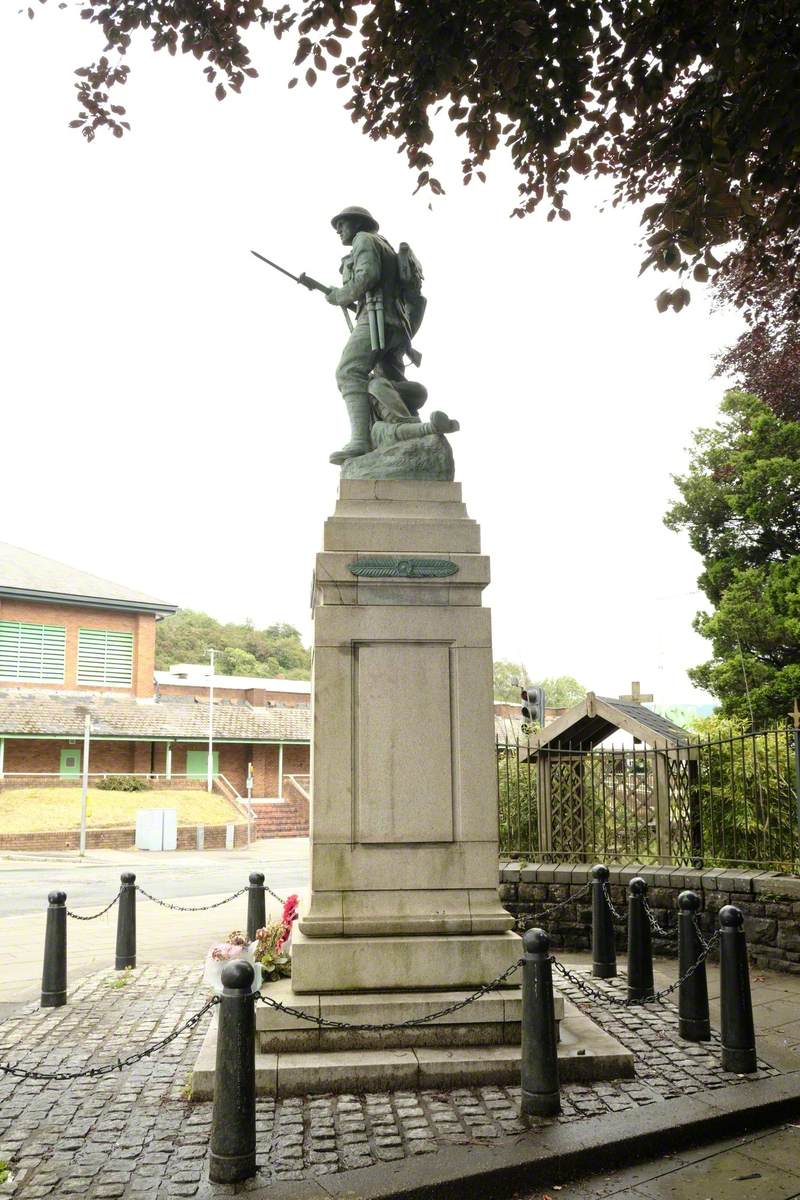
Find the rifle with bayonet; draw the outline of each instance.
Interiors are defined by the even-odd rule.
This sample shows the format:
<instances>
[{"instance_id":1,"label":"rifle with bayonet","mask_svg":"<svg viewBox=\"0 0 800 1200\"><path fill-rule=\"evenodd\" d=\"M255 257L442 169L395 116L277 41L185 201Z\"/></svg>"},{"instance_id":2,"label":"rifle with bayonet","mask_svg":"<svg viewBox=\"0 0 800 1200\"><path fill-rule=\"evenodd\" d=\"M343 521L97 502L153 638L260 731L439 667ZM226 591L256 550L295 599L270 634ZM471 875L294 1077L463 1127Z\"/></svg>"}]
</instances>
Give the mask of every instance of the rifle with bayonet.
<instances>
[{"instance_id":1,"label":"rifle with bayonet","mask_svg":"<svg viewBox=\"0 0 800 1200\"><path fill-rule=\"evenodd\" d=\"M317 290L327 295L332 289L304 273L297 276L267 258L255 250L251 250L252 254L268 265L287 276L294 281L312 291ZM351 319L346 307L341 306L349 329L353 328Z\"/></svg>"}]
</instances>

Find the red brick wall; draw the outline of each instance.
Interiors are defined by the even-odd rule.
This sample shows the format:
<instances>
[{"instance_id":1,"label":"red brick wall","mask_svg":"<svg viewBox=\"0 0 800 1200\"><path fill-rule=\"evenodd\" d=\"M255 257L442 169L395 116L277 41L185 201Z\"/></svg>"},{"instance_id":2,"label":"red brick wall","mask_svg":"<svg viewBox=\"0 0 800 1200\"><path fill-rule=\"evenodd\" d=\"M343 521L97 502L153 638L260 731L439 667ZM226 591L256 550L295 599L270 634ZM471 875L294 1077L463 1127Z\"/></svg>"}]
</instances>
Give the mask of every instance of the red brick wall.
<instances>
[{"instance_id":1,"label":"red brick wall","mask_svg":"<svg viewBox=\"0 0 800 1200\"><path fill-rule=\"evenodd\" d=\"M278 794L278 776L279 746L266 744L252 746L252 758L254 770L254 786L253 795L259 797L276 798ZM310 746L306 744L285 744L283 750L283 770L284 778L290 774L308 775L310 768Z\"/></svg>"},{"instance_id":2,"label":"red brick wall","mask_svg":"<svg viewBox=\"0 0 800 1200\"><path fill-rule=\"evenodd\" d=\"M98 688L77 684L78 631L80 627L132 633L134 638L133 681L131 687L113 687L104 685L102 690L145 697L152 697L154 690L155 616L150 614L133 614L114 611L0 598L0 619L65 626L66 631L65 674L64 683L34 683L0 679L0 684L4 683L49 691L62 690L96 692Z\"/></svg>"},{"instance_id":3,"label":"red brick wall","mask_svg":"<svg viewBox=\"0 0 800 1200\"><path fill-rule=\"evenodd\" d=\"M276 797L278 786L278 746L265 744L233 744L215 743L215 749L219 754L219 768L242 796L246 795L247 765L252 760L254 772L254 796ZM151 756L151 742L114 742L92 741L90 748L89 774L146 774L152 772L164 775L166 768L166 745L156 742ZM46 772L59 775L61 749L82 747L82 739L50 739L46 740L6 738L4 771L8 774L24 773L35 774ZM310 749L309 745L284 745L283 775L310 773ZM190 744L174 744L172 754L172 773L176 776L186 774L186 750L207 750L207 742L197 742ZM192 781L176 780L176 784L192 786ZM63 782L74 787L75 781L73 777ZM5 786L13 786L14 781L6 777ZM59 783L57 778L47 783ZM22 781L26 787L31 781Z\"/></svg>"},{"instance_id":4,"label":"red brick wall","mask_svg":"<svg viewBox=\"0 0 800 1200\"><path fill-rule=\"evenodd\" d=\"M9 773L26 772L32 773L49 772L58 773L60 768L60 753L62 749L73 748L82 749L82 739L72 739L35 740L6 738L5 745L4 771ZM136 743L94 741L90 744L89 765L90 773L131 774L134 769ZM143 769L149 772L149 743L143 743L147 753L147 764ZM75 777L66 782L74 786ZM11 784L12 780L6 779L6 785Z\"/></svg>"},{"instance_id":5,"label":"red brick wall","mask_svg":"<svg viewBox=\"0 0 800 1200\"><path fill-rule=\"evenodd\" d=\"M254 688L214 687L214 699L224 699L246 701L256 707L263 707L269 705L277 705L287 707L310 707L310 685L309 690L304 693L269 691ZM208 695L208 686L196 684L159 684L158 691L161 696L180 696L188 701L197 697L205 699Z\"/></svg>"},{"instance_id":6,"label":"red brick wall","mask_svg":"<svg viewBox=\"0 0 800 1200\"><path fill-rule=\"evenodd\" d=\"M0 851L18 850L22 851L75 850L79 848L79 831L32 833L24 834L0 834ZM133 849L135 842L135 829L125 829L87 830L87 849ZM204 826L204 849L224 848L226 836L226 826ZM178 828L177 835L178 849L196 849L197 834L195 825ZM247 825L243 823L234 825L234 844L237 848L247 844Z\"/></svg>"},{"instance_id":7,"label":"red brick wall","mask_svg":"<svg viewBox=\"0 0 800 1200\"><path fill-rule=\"evenodd\" d=\"M247 765L250 755L251 747L245 744L234 744L214 743L214 751L218 753L219 770L231 783L242 796L246 794ZM188 750L201 750L207 752L207 741L187 744L173 744L172 761L172 774L185 774Z\"/></svg>"}]
</instances>

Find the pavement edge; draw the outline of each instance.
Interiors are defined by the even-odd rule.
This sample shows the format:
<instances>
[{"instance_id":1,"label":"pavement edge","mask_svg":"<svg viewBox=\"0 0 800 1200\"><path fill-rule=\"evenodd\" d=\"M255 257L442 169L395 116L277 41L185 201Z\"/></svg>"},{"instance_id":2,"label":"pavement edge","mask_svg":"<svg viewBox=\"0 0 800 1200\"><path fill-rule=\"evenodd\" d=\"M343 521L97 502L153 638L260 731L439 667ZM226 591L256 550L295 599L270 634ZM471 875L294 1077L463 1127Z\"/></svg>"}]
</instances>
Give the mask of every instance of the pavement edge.
<instances>
[{"instance_id":1,"label":"pavement edge","mask_svg":"<svg viewBox=\"0 0 800 1200\"><path fill-rule=\"evenodd\" d=\"M394 1161L296 1183L281 1182L254 1188L251 1180L246 1190L251 1200L501 1200L515 1189L557 1184L686 1148L766 1127L800 1114L800 1066L788 1074L661 1102L630 1112L612 1113L570 1125L536 1127L503 1145L446 1147L435 1154Z\"/></svg>"}]
</instances>

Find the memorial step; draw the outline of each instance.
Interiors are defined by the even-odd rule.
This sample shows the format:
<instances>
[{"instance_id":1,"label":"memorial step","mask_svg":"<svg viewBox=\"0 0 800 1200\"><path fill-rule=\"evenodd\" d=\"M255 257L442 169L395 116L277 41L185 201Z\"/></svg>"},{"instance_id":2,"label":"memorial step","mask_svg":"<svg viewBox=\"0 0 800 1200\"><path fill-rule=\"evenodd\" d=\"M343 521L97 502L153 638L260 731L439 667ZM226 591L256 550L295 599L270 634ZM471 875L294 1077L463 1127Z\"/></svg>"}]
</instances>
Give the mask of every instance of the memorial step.
<instances>
[{"instance_id":1,"label":"memorial step","mask_svg":"<svg viewBox=\"0 0 800 1200\"><path fill-rule=\"evenodd\" d=\"M255 1053L256 1095L280 1098L292 1096L406 1090L445 1089L492 1084L518 1086L520 1078L520 1047L516 1045L484 1045L452 1047L420 1047L325 1051ZM633 1054L566 1000L558 1052L560 1082L589 1082L634 1076ZM217 1030L215 1021L210 1025L192 1075L192 1097L199 1100L213 1097Z\"/></svg>"},{"instance_id":2,"label":"memorial step","mask_svg":"<svg viewBox=\"0 0 800 1200\"><path fill-rule=\"evenodd\" d=\"M469 999L472 991L441 991L397 993L305 994L299 995L291 991L291 981L287 979L264 987L262 991L276 1001L316 1017L343 1022L348 1028L339 1029L317 1025L261 1003L256 1010L257 1049L265 1053L316 1050L321 1053L344 1050L520 1044L521 987L511 987L491 992L445 1016L425 1024L389 1030L361 1030L348 1027L361 1024L399 1025L408 1020L416 1021ZM563 997L555 996L556 1024L562 1019L564 1006Z\"/></svg>"}]
</instances>

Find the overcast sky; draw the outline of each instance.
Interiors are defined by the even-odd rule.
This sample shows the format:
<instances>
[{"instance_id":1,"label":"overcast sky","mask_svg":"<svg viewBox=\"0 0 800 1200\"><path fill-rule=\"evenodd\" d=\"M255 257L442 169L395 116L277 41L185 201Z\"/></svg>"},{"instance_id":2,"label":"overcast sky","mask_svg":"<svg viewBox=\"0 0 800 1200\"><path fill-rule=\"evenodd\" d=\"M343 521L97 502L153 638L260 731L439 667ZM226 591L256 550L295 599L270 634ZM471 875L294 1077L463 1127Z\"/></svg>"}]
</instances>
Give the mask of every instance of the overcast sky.
<instances>
[{"instance_id":1,"label":"overcast sky","mask_svg":"<svg viewBox=\"0 0 800 1200\"><path fill-rule=\"evenodd\" d=\"M484 597L493 609L494 657L525 661L532 678L569 673L600 694L627 692L634 677L662 703L705 700L686 677L686 668L707 656L707 644L691 631L700 560L661 523L695 427L714 422L724 383L712 377L714 354L740 331L738 316L712 311L699 284L685 313L657 315L652 297L672 278L638 274L638 211L606 208L599 186L582 181L570 196L571 222L508 219L516 199L514 173L503 155L492 162L487 185L460 185L460 147L444 125L434 147L446 197L413 196L413 179L394 145L366 140L341 108L343 93L323 83L287 91L291 46L254 34L260 78L219 104L196 62L143 50L131 56L132 78L121 94L134 130L121 141L102 135L90 146L66 124L75 114L72 70L90 60L100 43L76 12L46 5L31 22L6 3L0 13L4 231L2 307L2 539L222 619L293 622L310 640L309 583L324 520L334 507L338 476L327 455L345 441L348 425L332 374L347 330L325 301L253 260L250 249L334 283L342 251L328 219L348 202L369 206L391 241L408 240L424 265L429 309L418 342L430 403L462 421L452 440L469 514L480 522L494 580Z\"/></svg>"}]
</instances>

